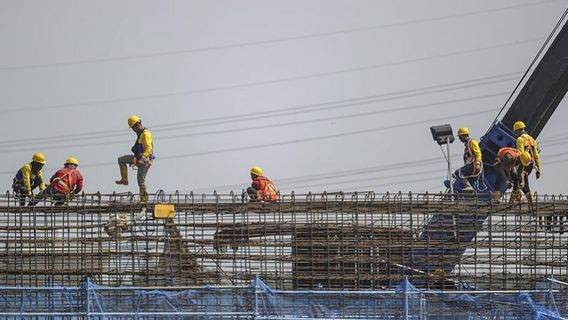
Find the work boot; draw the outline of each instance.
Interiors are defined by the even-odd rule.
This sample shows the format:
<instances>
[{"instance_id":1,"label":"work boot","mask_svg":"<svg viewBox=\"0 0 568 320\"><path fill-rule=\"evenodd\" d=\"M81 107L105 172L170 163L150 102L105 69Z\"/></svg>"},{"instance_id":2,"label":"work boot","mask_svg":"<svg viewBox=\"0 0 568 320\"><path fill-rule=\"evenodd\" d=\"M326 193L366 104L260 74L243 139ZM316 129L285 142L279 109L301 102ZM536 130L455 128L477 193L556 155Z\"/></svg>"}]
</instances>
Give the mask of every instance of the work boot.
<instances>
[{"instance_id":1,"label":"work boot","mask_svg":"<svg viewBox=\"0 0 568 320\"><path fill-rule=\"evenodd\" d=\"M141 187L139 188L140 194L140 203L146 205L148 202L148 193L146 189L146 187Z\"/></svg>"},{"instance_id":2,"label":"work boot","mask_svg":"<svg viewBox=\"0 0 568 320\"><path fill-rule=\"evenodd\" d=\"M525 194L527 201L528 201L530 210L534 213L535 211L535 198L534 193L530 192L529 192Z\"/></svg>"},{"instance_id":3,"label":"work boot","mask_svg":"<svg viewBox=\"0 0 568 320\"><path fill-rule=\"evenodd\" d=\"M462 178L460 180L461 185L463 186L462 191L463 192L474 192L474 190L471 184L468 179Z\"/></svg>"},{"instance_id":4,"label":"work boot","mask_svg":"<svg viewBox=\"0 0 568 320\"><path fill-rule=\"evenodd\" d=\"M510 197L510 203L520 203L522 199L522 194L520 190L513 190Z\"/></svg>"},{"instance_id":5,"label":"work boot","mask_svg":"<svg viewBox=\"0 0 568 320\"><path fill-rule=\"evenodd\" d=\"M121 185L128 185L128 168L126 164L122 164L122 162L119 166L121 178L120 180L115 181L116 184Z\"/></svg>"},{"instance_id":6,"label":"work boot","mask_svg":"<svg viewBox=\"0 0 568 320\"><path fill-rule=\"evenodd\" d=\"M492 192L491 193L491 197L494 202L499 203L502 195L500 191L494 191Z\"/></svg>"}]
</instances>

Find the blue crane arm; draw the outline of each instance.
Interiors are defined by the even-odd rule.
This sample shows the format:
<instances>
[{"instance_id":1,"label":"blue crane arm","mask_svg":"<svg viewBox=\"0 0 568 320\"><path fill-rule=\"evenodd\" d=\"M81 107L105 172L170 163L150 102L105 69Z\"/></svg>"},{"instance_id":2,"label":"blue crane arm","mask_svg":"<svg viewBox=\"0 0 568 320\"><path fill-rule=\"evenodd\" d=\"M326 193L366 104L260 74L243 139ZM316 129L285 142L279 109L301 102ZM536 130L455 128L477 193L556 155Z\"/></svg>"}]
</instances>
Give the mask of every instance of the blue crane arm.
<instances>
[{"instance_id":1,"label":"blue crane arm","mask_svg":"<svg viewBox=\"0 0 568 320\"><path fill-rule=\"evenodd\" d=\"M501 120L494 123L480 140L480 147L483 155L484 171L480 184L476 187L477 191L487 193L496 190L504 191L505 186L495 186L496 173L493 166L494 161L499 149L503 147L516 147L516 137L512 129L513 123L520 120L525 122L528 132L535 138L539 135L568 90L568 23L564 23L554 39L522 87L518 94ZM437 247L424 246L409 250L414 263L412 267L429 272L436 270L442 270L448 274L452 271L465 251L465 245L472 241L490 213L484 209L470 215L441 213L433 215L419 234L419 239L425 242L430 241L440 241L449 245ZM458 193L462 186L458 184L454 184L454 188ZM430 261L439 261L434 264Z\"/></svg>"}]
</instances>

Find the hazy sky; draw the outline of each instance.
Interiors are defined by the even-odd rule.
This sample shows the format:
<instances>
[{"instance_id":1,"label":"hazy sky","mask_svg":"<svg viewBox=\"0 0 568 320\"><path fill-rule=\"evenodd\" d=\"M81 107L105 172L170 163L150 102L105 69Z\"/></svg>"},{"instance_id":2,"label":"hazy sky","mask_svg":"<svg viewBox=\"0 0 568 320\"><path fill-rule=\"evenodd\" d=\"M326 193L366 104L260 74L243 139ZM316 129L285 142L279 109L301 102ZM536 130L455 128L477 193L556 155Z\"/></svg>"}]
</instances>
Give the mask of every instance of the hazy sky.
<instances>
[{"instance_id":1,"label":"hazy sky","mask_svg":"<svg viewBox=\"0 0 568 320\"><path fill-rule=\"evenodd\" d=\"M430 135L429 126L450 123L453 127L468 126L476 139L485 132L566 7L568 1L485 0L481 1L432 0L396 1L363 0L209 1L0 1L0 151L0 190L9 190L15 173L37 151L45 152L48 163L43 171L48 179L69 155L79 158L87 192L138 191L132 170L128 188L113 184L118 177L117 157L128 153L136 135L127 127L127 117L137 113L154 135L156 160L146 179L150 190L195 190L201 192L239 190L250 183L249 168L259 164L283 191L415 191L441 191L446 168L442 153ZM532 185L540 193L567 193L568 103L562 103L540 136L543 168L541 179ZM461 143L453 143L452 152L458 159L464 151Z\"/></svg>"}]
</instances>

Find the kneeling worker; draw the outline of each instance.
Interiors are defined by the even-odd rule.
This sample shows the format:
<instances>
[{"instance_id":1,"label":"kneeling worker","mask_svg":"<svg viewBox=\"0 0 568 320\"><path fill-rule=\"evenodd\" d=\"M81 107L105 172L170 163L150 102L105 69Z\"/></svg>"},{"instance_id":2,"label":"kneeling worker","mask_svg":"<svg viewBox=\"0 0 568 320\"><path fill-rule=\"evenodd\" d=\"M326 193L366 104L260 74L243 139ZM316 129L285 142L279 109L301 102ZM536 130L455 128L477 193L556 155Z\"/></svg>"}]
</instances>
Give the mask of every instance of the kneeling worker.
<instances>
[{"instance_id":1,"label":"kneeling worker","mask_svg":"<svg viewBox=\"0 0 568 320\"><path fill-rule=\"evenodd\" d=\"M13 180L12 188L14 192L20 199L20 204L22 207L25 203L25 197L31 197L33 190L38 187L41 192L46 188L41 170L46 162L45 156L41 153L38 152L33 155L31 162L24 164L17 173Z\"/></svg>"},{"instance_id":2,"label":"kneeling worker","mask_svg":"<svg viewBox=\"0 0 568 320\"><path fill-rule=\"evenodd\" d=\"M55 205L62 205L66 200L70 200L73 196L81 192L83 187L83 178L81 173L76 168L78 167L79 163L77 159L73 157L69 157L64 164L64 168L59 170L51 177L49 186L36 197L39 199L51 197L56 201ZM38 203L36 200L34 204Z\"/></svg>"},{"instance_id":3,"label":"kneeling worker","mask_svg":"<svg viewBox=\"0 0 568 320\"><path fill-rule=\"evenodd\" d=\"M247 192L251 200L258 201L278 201L278 195L276 187L272 181L268 178L263 175L263 171L260 167L256 166L251 168L250 172L252 181L251 187L247 187Z\"/></svg>"},{"instance_id":4,"label":"kneeling worker","mask_svg":"<svg viewBox=\"0 0 568 320\"><path fill-rule=\"evenodd\" d=\"M143 126L140 118L133 114L128 120L129 127L136 133L137 137L133 147L131 149L133 155L125 155L118 158L118 162L120 170L121 179L114 182L120 185L128 185L128 169L127 165L132 165L137 167L137 178L140 194L140 199L141 203L146 204L148 200L148 195L145 182L147 173L151 165L154 158L153 151L153 141L151 132L147 128Z\"/></svg>"}]
</instances>

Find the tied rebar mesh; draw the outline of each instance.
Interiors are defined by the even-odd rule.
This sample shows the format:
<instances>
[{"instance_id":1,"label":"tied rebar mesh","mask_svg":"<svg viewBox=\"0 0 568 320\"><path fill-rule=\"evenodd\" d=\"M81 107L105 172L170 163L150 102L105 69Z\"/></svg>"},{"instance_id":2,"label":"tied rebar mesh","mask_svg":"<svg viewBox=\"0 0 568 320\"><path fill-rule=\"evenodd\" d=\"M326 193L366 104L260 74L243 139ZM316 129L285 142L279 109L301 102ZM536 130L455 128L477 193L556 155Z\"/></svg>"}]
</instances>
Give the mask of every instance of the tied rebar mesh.
<instances>
[{"instance_id":1,"label":"tied rebar mesh","mask_svg":"<svg viewBox=\"0 0 568 320\"><path fill-rule=\"evenodd\" d=\"M282 195L276 203L249 202L240 194L166 194L162 192L152 195L147 212L139 203L138 194L83 194L62 206L55 206L47 199L34 207L22 206L10 193L0 199L0 285L41 286L57 283L64 286L74 286L87 275L98 285L117 286L154 286L245 285L258 274L273 289L381 289L394 287L406 277L419 289L456 290L512 290L531 289L547 275L565 281L568 274L568 236L564 229L568 210L568 200L562 196L539 196L533 208L526 203L490 202L488 196L462 198L439 194L376 194L372 192L294 195ZM176 216L172 219L155 219L151 211L155 203L175 204Z\"/></svg>"}]
</instances>

